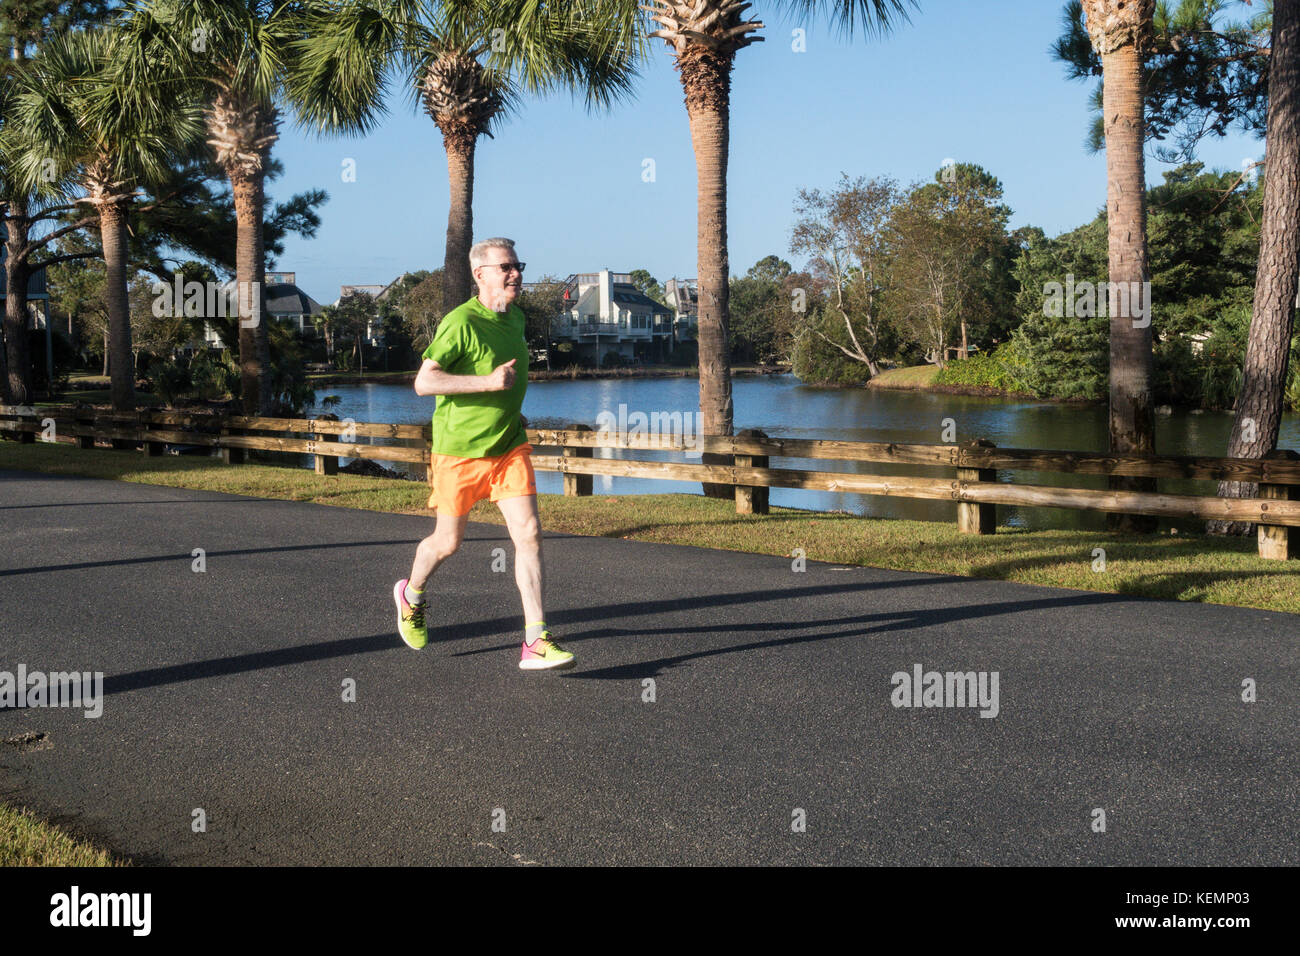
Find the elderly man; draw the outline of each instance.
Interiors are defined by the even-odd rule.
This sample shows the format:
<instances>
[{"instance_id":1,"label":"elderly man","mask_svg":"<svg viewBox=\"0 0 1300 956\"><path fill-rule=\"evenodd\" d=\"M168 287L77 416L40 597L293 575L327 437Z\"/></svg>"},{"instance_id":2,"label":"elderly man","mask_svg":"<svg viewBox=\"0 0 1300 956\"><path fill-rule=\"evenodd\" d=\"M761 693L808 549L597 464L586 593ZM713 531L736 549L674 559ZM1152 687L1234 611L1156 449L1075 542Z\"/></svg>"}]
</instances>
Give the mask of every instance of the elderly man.
<instances>
[{"instance_id":1,"label":"elderly man","mask_svg":"<svg viewBox=\"0 0 1300 956\"><path fill-rule=\"evenodd\" d=\"M535 478L521 410L527 383L528 352L524 336L525 316L513 303L520 291L524 264L517 260L512 239L490 238L472 245L469 256L479 294L448 313L439 325L414 383L417 394L439 396L432 419L432 493L428 504L438 512L434 532L419 543L409 578L396 582L393 593L398 612L398 630L405 644L418 650L427 644L425 584L432 573L459 548L472 505L486 497L499 505L515 548L515 574L523 605L525 628L519 667L528 670L572 666L575 656L558 645L544 622L541 532L537 507Z\"/></svg>"}]
</instances>

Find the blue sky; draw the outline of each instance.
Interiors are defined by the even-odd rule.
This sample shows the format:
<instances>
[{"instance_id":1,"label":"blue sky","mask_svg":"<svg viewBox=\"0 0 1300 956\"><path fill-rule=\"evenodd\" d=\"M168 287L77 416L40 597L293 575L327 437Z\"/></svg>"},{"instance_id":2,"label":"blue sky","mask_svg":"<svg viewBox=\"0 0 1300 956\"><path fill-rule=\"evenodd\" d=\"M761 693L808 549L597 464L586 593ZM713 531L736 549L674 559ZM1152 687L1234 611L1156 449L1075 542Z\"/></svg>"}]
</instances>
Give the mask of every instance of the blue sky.
<instances>
[{"instance_id":1,"label":"blue sky","mask_svg":"<svg viewBox=\"0 0 1300 956\"><path fill-rule=\"evenodd\" d=\"M1089 221L1105 205L1105 156L1086 151L1090 83L1070 80L1048 50L1059 33L1063 0L922 0L910 23L885 39L843 38L823 22L798 23L760 0L747 12L765 21L764 40L738 52L733 77L729 176L729 237L731 274L742 274L761 257L774 253L803 266L788 250L796 190L832 187L841 175L890 176L904 183L930 178L946 158L981 164L1002 181L1013 225L1037 224L1053 235ZM474 238L503 234L516 240L529 279L583 271L648 269L658 280L696 275L695 167L682 91L665 44L655 39L631 100L607 113L589 113L568 95L531 100L491 138L479 139L474 206ZM448 203L446 162L440 135L431 120L395 89L386 121L366 138L317 137L286 122L276 152L287 172L269 187L273 199L318 186L329 193L314 240L289 239L277 268L296 272L299 285L323 304L335 301L341 284L386 283L403 272L442 265ZM1203 143L1199 157L1208 167L1240 169L1244 159L1262 157L1263 141L1235 134ZM1148 156L1148 180L1156 184L1169 167ZM805 27L807 52L792 51L791 30ZM643 160L655 160L655 182L642 181ZM343 182L344 163L355 161L355 182Z\"/></svg>"}]
</instances>

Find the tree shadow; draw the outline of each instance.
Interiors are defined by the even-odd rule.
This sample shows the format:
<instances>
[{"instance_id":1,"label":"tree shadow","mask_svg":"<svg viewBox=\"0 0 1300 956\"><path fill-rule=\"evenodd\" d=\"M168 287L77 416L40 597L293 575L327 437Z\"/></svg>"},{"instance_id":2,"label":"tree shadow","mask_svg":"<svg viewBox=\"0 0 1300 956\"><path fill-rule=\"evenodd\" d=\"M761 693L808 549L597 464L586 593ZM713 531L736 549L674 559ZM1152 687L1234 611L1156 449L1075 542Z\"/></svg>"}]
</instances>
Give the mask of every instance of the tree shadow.
<instances>
[{"instance_id":1,"label":"tree shadow","mask_svg":"<svg viewBox=\"0 0 1300 956\"><path fill-rule=\"evenodd\" d=\"M143 670L105 677L103 687L104 696L148 688L340 657L404 647L396 632L358 637L250 653Z\"/></svg>"},{"instance_id":2,"label":"tree shadow","mask_svg":"<svg viewBox=\"0 0 1300 956\"><path fill-rule=\"evenodd\" d=\"M619 665L564 674L569 679L615 680L634 679L657 676L665 669L680 666L689 661L735 653L819 642L843 638L861 638L901 630L913 630L975 618L1042 609L1103 604L1129 600L1116 595L1083 593L1074 595L1028 601L869 615L800 624L799 628L840 626L846 624L864 624L874 621L891 621L886 626L864 629L859 627L831 632L797 635L766 641L758 641ZM759 623L730 627L690 629L707 631L762 630L788 629L796 625Z\"/></svg>"},{"instance_id":3,"label":"tree shadow","mask_svg":"<svg viewBox=\"0 0 1300 956\"><path fill-rule=\"evenodd\" d=\"M0 577L63 571L71 571L113 566L122 566L177 561L193 561L193 555L189 552L177 554L118 559L0 570ZM403 539L397 540L329 543L319 543L248 549L205 551L205 558L293 552L345 548L403 545L416 545L419 539Z\"/></svg>"},{"instance_id":4,"label":"tree shadow","mask_svg":"<svg viewBox=\"0 0 1300 956\"><path fill-rule=\"evenodd\" d=\"M130 505L179 504L212 503L260 503L261 499L237 499L232 500L225 498L188 498L180 499L134 501L84 502L73 502L42 504L0 506L0 511L51 508L80 507L96 507Z\"/></svg>"}]
</instances>

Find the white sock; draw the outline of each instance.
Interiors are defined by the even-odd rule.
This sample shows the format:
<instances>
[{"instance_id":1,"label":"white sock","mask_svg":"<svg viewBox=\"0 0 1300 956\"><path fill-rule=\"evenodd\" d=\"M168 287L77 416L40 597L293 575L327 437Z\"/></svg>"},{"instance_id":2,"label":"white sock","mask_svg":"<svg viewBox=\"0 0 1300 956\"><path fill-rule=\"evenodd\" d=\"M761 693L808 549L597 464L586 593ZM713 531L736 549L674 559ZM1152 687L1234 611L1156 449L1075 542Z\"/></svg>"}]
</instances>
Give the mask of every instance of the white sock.
<instances>
[{"instance_id":1,"label":"white sock","mask_svg":"<svg viewBox=\"0 0 1300 956\"><path fill-rule=\"evenodd\" d=\"M547 629L544 621L540 621L526 626L525 643L532 645Z\"/></svg>"},{"instance_id":2,"label":"white sock","mask_svg":"<svg viewBox=\"0 0 1300 956\"><path fill-rule=\"evenodd\" d=\"M416 591L408 582L404 590L404 595L407 603L413 606L424 603L424 591Z\"/></svg>"}]
</instances>

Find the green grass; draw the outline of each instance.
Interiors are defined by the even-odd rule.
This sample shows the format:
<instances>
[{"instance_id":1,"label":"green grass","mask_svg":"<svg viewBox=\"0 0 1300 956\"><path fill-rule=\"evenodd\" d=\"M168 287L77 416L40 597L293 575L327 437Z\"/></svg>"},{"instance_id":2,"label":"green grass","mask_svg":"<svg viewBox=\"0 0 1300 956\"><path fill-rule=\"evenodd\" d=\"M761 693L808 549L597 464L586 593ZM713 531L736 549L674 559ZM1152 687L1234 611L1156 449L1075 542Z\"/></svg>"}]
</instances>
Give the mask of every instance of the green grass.
<instances>
[{"instance_id":1,"label":"green grass","mask_svg":"<svg viewBox=\"0 0 1300 956\"><path fill-rule=\"evenodd\" d=\"M41 820L25 809L15 808L0 804L0 867L32 866L53 867L110 867L126 865L107 852L70 836L58 828Z\"/></svg>"},{"instance_id":2,"label":"green grass","mask_svg":"<svg viewBox=\"0 0 1300 956\"><path fill-rule=\"evenodd\" d=\"M111 400L111 391L107 388L101 389L70 389L66 391L54 393L53 398L33 403L33 407L64 406L72 403L81 402L94 405L110 404ZM163 400L154 394L136 389L134 394L137 404L152 407L164 405Z\"/></svg>"},{"instance_id":3,"label":"green grass","mask_svg":"<svg viewBox=\"0 0 1300 956\"><path fill-rule=\"evenodd\" d=\"M898 368L885 371L870 380L870 386L875 387L906 389L924 388L932 385L940 370L936 365L922 365L912 367Z\"/></svg>"},{"instance_id":4,"label":"green grass","mask_svg":"<svg viewBox=\"0 0 1300 956\"><path fill-rule=\"evenodd\" d=\"M683 494L575 497L539 495L543 526L549 531L668 543L789 557L800 547L809 560L911 571L924 571L1148 597L1214 603L1300 613L1300 577L1289 563L1259 559L1254 539L1185 534L1128 536L1088 531L1029 531L1004 527L992 536L962 535L953 523L881 519L773 507L770 516L737 515L731 502ZM307 470L253 464L226 466L218 460L180 457L146 458L138 452L78 449L64 445L0 442L0 467L113 479L391 512L433 515L424 508L428 492L425 484L348 475L318 476ZM470 514L471 520L502 524L498 509L483 501ZM1092 570L1094 548L1106 550L1107 570Z\"/></svg>"}]
</instances>

